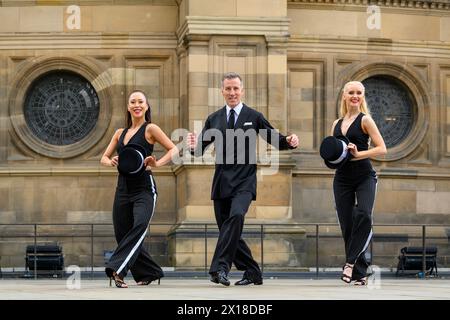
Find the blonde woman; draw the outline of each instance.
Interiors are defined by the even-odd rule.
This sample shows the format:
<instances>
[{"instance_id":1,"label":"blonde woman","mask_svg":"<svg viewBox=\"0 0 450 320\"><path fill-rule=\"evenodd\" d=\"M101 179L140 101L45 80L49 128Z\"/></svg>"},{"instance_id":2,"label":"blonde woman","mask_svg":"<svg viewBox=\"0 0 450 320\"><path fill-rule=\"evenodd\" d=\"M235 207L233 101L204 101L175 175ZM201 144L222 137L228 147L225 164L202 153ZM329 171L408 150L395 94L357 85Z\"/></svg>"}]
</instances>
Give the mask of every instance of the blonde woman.
<instances>
[{"instance_id":1,"label":"blonde woman","mask_svg":"<svg viewBox=\"0 0 450 320\"><path fill-rule=\"evenodd\" d=\"M372 236L372 212L374 204L377 182L377 176L368 158L386 154L387 150L383 139L374 121L370 115L365 98L365 89L362 83L357 81L351 81L344 85L340 109L340 118L334 121L330 135L347 137L349 141L347 148L352 158L336 170L333 185L334 196L337 214L345 244L346 262L340 279L348 284L355 280L354 285L366 285L368 263L364 254L368 247ZM369 148L370 140L373 146Z\"/></svg>"}]
</instances>

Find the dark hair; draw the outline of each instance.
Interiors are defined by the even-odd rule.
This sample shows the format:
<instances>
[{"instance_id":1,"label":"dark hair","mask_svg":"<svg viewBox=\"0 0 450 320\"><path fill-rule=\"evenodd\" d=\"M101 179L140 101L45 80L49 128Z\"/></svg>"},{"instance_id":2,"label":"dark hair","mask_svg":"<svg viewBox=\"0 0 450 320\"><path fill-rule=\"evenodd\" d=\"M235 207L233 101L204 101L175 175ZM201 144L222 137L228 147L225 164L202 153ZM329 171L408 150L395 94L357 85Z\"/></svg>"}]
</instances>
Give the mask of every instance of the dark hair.
<instances>
[{"instance_id":1,"label":"dark hair","mask_svg":"<svg viewBox=\"0 0 450 320\"><path fill-rule=\"evenodd\" d=\"M221 83L223 89L224 81L226 79L230 80L238 78L240 80L241 86L242 88L243 86L243 82L242 78L238 73L234 72L228 72L223 75Z\"/></svg>"},{"instance_id":2,"label":"dark hair","mask_svg":"<svg viewBox=\"0 0 450 320\"><path fill-rule=\"evenodd\" d=\"M147 123L151 123L151 108L148 102L147 96L146 95L144 91L140 90L134 90L128 95L127 104L128 105L131 95L135 93L141 93L145 98L146 103L148 107L147 111L145 113L145 120ZM131 128L132 122L132 120L130 112L127 109L126 121L128 129L130 126Z\"/></svg>"}]
</instances>

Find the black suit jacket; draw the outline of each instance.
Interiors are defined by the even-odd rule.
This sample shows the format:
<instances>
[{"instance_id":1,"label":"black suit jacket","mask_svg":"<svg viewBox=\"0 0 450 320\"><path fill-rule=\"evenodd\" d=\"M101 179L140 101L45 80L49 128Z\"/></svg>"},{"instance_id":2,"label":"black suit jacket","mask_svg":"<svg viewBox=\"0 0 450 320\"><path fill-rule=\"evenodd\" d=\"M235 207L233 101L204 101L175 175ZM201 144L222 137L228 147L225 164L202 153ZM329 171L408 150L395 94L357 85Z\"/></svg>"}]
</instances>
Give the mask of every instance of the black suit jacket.
<instances>
[{"instance_id":1,"label":"black suit jacket","mask_svg":"<svg viewBox=\"0 0 450 320\"><path fill-rule=\"evenodd\" d=\"M192 152L196 156L201 156L204 152L208 145L214 142L216 150L216 163L211 195L212 200L228 198L244 191L252 192L254 201L256 198L256 174L257 170L256 159L256 143L250 142L251 136L261 135L268 143L277 142L279 143L274 145L281 150L291 149L286 140L286 136L279 134L264 117L263 114L249 107L244 104L235 125L235 134L247 134L249 137L245 139L245 148L241 142L240 147L236 147L236 138L230 136L234 131L228 131L228 139L226 130L227 128L226 106L208 116L203 129L198 138L197 148Z\"/></svg>"}]
</instances>

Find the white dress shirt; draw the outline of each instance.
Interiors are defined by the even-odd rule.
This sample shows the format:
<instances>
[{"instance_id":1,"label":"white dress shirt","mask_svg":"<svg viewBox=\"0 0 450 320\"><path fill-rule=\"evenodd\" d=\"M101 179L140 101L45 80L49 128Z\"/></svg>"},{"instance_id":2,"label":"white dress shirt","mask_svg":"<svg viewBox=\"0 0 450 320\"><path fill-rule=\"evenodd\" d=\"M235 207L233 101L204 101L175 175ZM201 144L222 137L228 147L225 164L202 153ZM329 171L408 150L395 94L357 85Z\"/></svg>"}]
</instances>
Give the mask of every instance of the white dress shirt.
<instances>
[{"instance_id":1,"label":"white dress shirt","mask_svg":"<svg viewBox=\"0 0 450 320\"><path fill-rule=\"evenodd\" d=\"M243 104L241 101L237 106L233 108L235 112L235 123L233 124L236 124L238 117L242 109L243 105ZM231 109L228 105L226 105L227 117L227 124L229 119Z\"/></svg>"}]
</instances>

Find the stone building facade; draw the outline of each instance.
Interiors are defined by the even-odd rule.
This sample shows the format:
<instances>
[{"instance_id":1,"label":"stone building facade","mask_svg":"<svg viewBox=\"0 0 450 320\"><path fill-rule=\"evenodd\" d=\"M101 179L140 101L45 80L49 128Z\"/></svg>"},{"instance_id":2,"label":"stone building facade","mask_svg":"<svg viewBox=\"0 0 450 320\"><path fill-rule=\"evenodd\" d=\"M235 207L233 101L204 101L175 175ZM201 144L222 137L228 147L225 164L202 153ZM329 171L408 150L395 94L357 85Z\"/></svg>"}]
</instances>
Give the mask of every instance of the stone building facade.
<instances>
[{"instance_id":1,"label":"stone building facade","mask_svg":"<svg viewBox=\"0 0 450 320\"><path fill-rule=\"evenodd\" d=\"M124 126L127 93L136 88L148 92L153 120L178 143L181 135L178 129L199 130L198 123L223 105L219 82L224 71L237 71L244 77L246 103L260 111L282 132L296 133L300 138L300 148L291 152L269 153L273 161L259 166L258 198L248 211L246 235L257 259L263 259L266 267L299 269L315 264L315 223L331 223L320 227L319 253L321 266L335 266L342 263L343 247L333 207L332 182L333 172L324 166L317 149L338 115L338 103L343 83L353 79L367 83L375 103L380 102L375 118L389 142L388 155L372 160L380 177L374 216L375 230L373 257L381 266L395 266L399 247L421 243L422 228L400 224L435 224L427 229L431 244L439 245L440 263L448 266L450 223L450 0L382 0L373 3L367 0L134 0L12 1L2 0L0 8L0 220L1 225L0 252L3 266L22 266L24 247L34 234L34 226L17 224L66 224L36 226L40 242L58 240L63 246L67 264L102 266L103 251L115 248L109 224L117 171L100 166L99 160L116 129ZM147 243L163 265L181 268L201 268L210 260L216 237L212 204L209 197L213 171L212 163L181 161L154 171L159 193L158 203ZM80 88L60 97L66 104L57 103L62 88ZM264 257L261 256L261 229L264 229ZM164 152L158 145L156 156Z\"/></svg>"}]
</instances>

